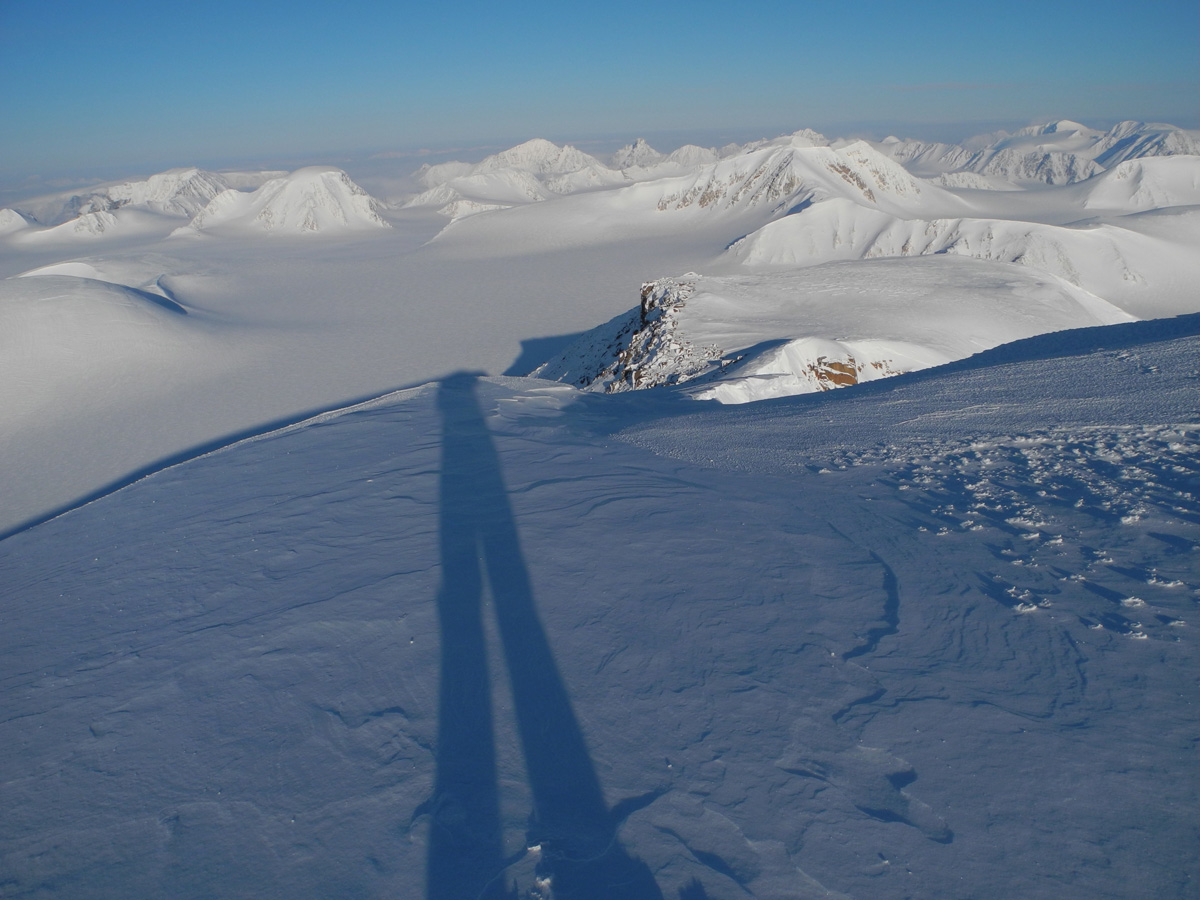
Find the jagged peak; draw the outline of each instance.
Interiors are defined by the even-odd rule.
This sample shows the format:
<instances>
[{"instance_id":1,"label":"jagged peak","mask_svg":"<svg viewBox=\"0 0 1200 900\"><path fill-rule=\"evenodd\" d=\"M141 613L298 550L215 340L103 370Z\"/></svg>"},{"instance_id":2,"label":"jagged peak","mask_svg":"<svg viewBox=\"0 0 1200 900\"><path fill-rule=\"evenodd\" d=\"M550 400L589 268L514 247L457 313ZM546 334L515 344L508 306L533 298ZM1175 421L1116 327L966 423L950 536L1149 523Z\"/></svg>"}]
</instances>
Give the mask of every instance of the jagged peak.
<instances>
[{"instance_id":1,"label":"jagged peak","mask_svg":"<svg viewBox=\"0 0 1200 900\"><path fill-rule=\"evenodd\" d=\"M633 143L624 146L614 153L610 159L610 166L615 169L624 169L638 166L645 167L656 163L664 159L664 155L649 145L644 139L639 137Z\"/></svg>"}]
</instances>

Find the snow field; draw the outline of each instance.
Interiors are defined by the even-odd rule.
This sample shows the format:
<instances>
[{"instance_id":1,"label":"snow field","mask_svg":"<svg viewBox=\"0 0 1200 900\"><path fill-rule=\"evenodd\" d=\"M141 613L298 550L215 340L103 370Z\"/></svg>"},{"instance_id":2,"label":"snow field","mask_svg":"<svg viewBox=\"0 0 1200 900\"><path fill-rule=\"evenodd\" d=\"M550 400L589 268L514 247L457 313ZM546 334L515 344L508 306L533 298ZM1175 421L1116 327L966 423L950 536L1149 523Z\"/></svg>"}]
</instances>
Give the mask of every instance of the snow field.
<instances>
[{"instance_id":1,"label":"snow field","mask_svg":"<svg viewBox=\"0 0 1200 900\"><path fill-rule=\"evenodd\" d=\"M543 141L418 173L426 196L379 203L339 169L230 173L183 169L0 211L0 456L15 476L0 483L0 794L0 894L17 897L452 897L725 898L1185 898L1196 886L1197 493L1196 153L1192 133L1135 122L1102 133L1065 121L956 146L830 141L811 132L722 149L629 147L607 162ZM605 396L522 375L550 356L562 381L661 388Z\"/></svg>"},{"instance_id":2,"label":"snow field","mask_svg":"<svg viewBox=\"0 0 1200 900\"><path fill-rule=\"evenodd\" d=\"M605 399L524 380L491 379L405 391L179 465L0 544L8 591L3 684L15 714L5 727L4 781L13 800L1 847L15 896L85 885L93 896L258 892L437 894L425 881L433 830L454 823L439 784L439 599L450 577L445 555L463 508L489 528L514 527L511 562L526 572L534 610L587 750L564 770L591 772L613 814L620 853L650 873L663 897L699 884L707 897L938 896L1121 897L1149 888L1159 896L1184 896L1195 879L1192 744L1197 583L1195 373L1180 366L1195 335L1158 341L1130 330L1106 369L1078 348L1054 352L1043 337L1025 360L893 379L890 397L850 391L688 414L647 394ZM487 565L478 589L483 655L458 658L488 675L500 836L502 876L523 889L571 870L531 847L529 813L547 773L530 766L516 722L540 707L512 674L524 647L498 629L517 569ZM935 432L890 447L885 432L855 429L870 403L884 416L942 408ZM711 440L743 448L729 459L680 460L663 435L689 435L698 414ZM981 428L980 393L1024 395L1026 431ZM1113 398L1108 416L1082 403L1076 425L1045 428L1081 382ZM1165 424L1120 425L1122 403L1153 392ZM1155 372L1142 385L1125 376L1132 357ZM500 477L508 499L488 499L486 479ZM779 428L791 435L783 455L770 455ZM964 415L940 403L939 390L959 398Z\"/></svg>"}]
</instances>

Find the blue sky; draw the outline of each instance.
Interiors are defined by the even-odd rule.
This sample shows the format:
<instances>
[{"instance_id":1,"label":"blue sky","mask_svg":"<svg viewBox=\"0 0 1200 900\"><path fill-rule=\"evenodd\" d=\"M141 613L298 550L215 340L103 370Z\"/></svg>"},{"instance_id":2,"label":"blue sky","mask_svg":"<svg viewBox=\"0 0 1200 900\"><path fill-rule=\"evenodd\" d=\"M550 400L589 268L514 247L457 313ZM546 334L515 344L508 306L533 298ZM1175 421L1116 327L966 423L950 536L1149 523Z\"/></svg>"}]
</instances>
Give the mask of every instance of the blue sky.
<instances>
[{"instance_id":1,"label":"blue sky","mask_svg":"<svg viewBox=\"0 0 1200 900\"><path fill-rule=\"evenodd\" d=\"M915 136L953 122L984 126L1068 117L1097 125L1127 118L1166 120L1189 127L1200 125L1200 14L1196 0L1159 0L1138 6L1111 0L1007 0L1003 3L759 0L753 4L707 0L481 3L341 2L168 3L137 0L0 0L0 173L8 179L116 167L183 165L238 158L285 159L346 152L516 141L535 136L577 141L602 135L736 133L763 136L810 126L831 134L895 129Z\"/></svg>"}]
</instances>

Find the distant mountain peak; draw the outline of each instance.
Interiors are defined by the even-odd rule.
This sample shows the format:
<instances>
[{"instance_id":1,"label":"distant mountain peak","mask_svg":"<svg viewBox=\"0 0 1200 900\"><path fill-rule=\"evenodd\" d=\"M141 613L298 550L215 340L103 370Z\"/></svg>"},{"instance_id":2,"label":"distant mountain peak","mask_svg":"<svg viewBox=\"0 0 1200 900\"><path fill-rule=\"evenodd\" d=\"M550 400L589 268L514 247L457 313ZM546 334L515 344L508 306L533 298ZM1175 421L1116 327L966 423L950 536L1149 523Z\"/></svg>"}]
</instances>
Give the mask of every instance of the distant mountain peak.
<instances>
[{"instance_id":1,"label":"distant mountain peak","mask_svg":"<svg viewBox=\"0 0 1200 900\"><path fill-rule=\"evenodd\" d=\"M379 214L382 205L357 184L342 170L331 166L312 166L299 169L284 177L270 180L251 193L228 190L216 196L193 220L188 229L195 230L235 228L295 234L350 230L390 226Z\"/></svg>"},{"instance_id":2,"label":"distant mountain peak","mask_svg":"<svg viewBox=\"0 0 1200 900\"><path fill-rule=\"evenodd\" d=\"M614 153L610 160L610 166L615 169L621 170L634 167L645 167L656 164L664 159L664 155L653 148L640 136L633 144L626 145Z\"/></svg>"}]
</instances>

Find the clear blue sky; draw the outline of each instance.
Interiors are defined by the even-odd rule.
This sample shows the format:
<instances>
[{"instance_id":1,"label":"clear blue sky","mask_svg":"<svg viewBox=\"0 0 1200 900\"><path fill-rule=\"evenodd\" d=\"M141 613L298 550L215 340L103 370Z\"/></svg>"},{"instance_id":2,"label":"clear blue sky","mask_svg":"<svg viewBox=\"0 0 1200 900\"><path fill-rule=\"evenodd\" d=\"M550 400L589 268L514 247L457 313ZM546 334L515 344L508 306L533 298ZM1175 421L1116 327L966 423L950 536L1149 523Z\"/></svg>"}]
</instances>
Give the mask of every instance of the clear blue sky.
<instances>
[{"instance_id":1,"label":"clear blue sky","mask_svg":"<svg viewBox=\"0 0 1200 900\"><path fill-rule=\"evenodd\" d=\"M1200 114L1200 13L1196 0L1086 0L1006 0L1000 3L771 0L744 2L627 0L424 3L347 0L341 2L78 0L0 0L0 173L7 179L114 166L181 165L237 157L283 158L341 151L451 145L543 136L562 141L598 135L760 129L763 136L810 126L834 135L881 124L916 136L933 123L1021 123L1067 117L1098 125L1126 118L1165 120L1196 128Z\"/></svg>"}]
</instances>

